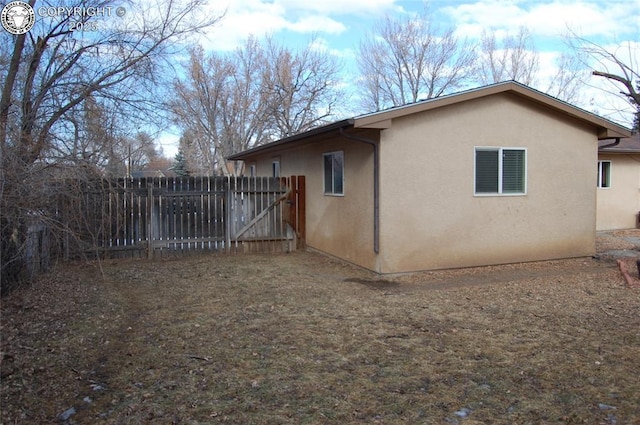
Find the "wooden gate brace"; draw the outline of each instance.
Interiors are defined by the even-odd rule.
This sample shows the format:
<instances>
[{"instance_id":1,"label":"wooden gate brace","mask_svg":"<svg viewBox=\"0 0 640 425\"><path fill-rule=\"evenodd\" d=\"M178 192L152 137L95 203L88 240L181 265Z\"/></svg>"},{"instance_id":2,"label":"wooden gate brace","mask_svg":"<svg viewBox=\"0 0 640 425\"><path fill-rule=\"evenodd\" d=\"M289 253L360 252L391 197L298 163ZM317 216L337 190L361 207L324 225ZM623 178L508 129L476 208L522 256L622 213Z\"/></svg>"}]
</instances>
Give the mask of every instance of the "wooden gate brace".
<instances>
[{"instance_id":1,"label":"wooden gate brace","mask_svg":"<svg viewBox=\"0 0 640 425\"><path fill-rule=\"evenodd\" d=\"M248 223L236 233L234 239L237 239L248 230L268 213L275 208L275 206L287 198L291 193L291 189L289 188L286 193L285 193L276 199L265 209Z\"/></svg>"}]
</instances>

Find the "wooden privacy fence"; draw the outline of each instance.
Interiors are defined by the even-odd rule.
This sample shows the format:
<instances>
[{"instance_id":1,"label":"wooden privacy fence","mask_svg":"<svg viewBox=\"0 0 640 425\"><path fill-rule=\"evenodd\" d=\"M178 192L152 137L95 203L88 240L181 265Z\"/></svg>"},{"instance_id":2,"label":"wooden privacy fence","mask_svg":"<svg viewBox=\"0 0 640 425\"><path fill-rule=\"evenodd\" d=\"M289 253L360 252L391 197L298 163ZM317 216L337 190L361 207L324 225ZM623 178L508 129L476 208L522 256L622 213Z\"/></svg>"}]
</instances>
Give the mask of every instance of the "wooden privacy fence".
<instances>
[{"instance_id":1,"label":"wooden privacy fence","mask_svg":"<svg viewBox=\"0 0 640 425\"><path fill-rule=\"evenodd\" d=\"M304 244L305 220L305 181L303 175L285 178L235 177L192 177L119 179L80 184L75 188L69 186L70 196L65 196L59 204L57 215L60 221L69 228L73 238L66 238L63 249L66 257L97 254L112 257L147 257L164 256L206 250L236 252L291 251Z\"/></svg>"}]
</instances>

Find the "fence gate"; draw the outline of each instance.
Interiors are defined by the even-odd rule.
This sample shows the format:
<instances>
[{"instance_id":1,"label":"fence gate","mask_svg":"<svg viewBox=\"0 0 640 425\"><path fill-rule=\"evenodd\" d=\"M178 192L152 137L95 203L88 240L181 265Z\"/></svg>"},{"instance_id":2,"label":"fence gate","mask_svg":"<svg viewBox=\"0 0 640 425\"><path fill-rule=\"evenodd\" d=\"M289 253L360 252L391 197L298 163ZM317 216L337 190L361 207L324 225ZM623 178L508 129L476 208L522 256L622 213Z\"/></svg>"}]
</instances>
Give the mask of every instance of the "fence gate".
<instances>
[{"instance_id":1,"label":"fence gate","mask_svg":"<svg viewBox=\"0 0 640 425\"><path fill-rule=\"evenodd\" d=\"M113 257L149 257L179 255L206 250L232 252L291 251L304 244L305 213L304 176L294 176L287 178L236 177L198 177L122 179L91 185L92 189L83 194L79 201L71 204L82 210L84 229L77 229L76 234L82 235L79 246L84 255L92 252ZM78 215L77 211L66 211L61 207L61 217ZM65 248L65 252L74 251L75 246Z\"/></svg>"}]
</instances>

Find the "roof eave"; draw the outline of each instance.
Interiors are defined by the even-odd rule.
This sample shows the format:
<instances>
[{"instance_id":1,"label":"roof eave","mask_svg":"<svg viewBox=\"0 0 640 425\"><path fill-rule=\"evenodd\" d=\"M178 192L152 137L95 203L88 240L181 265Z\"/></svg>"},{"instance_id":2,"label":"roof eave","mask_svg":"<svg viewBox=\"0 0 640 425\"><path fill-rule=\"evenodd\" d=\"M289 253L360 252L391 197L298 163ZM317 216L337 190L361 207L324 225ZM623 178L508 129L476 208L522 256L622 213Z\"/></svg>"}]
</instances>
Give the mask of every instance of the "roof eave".
<instances>
[{"instance_id":1,"label":"roof eave","mask_svg":"<svg viewBox=\"0 0 640 425\"><path fill-rule=\"evenodd\" d=\"M226 159L233 160L244 160L260 153L285 145L297 142L311 137L323 135L342 128L355 127L353 128L386 129L391 127L394 119L408 115L459 103L500 93L511 93L536 102L566 115L590 124L597 128L597 136L599 140L631 137L631 130L558 99L514 81L508 81L492 85L469 90L465 92L452 94L386 110L372 113L353 118L346 119L320 127L241 152L231 155Z\"/></svg>"},{"instance_id":2,"label":"roof eave","mask_svg":"<svg viewBox=\"0 0 640 425\"><path fill-rule=\"evenodd\" d=\"M640 155L640 150L619 149L617 150L604 148L606 149L599 149L599 153L608 154L621 154L630 155L628 154Z\"/></svg>"},{"instance_id":3,"label":"roof eave","mask_svg":"<svg viewBox=\"0 0 640 425\"><path fill-rule=\"evenodd\" d=\"M285 138L259 146L231 155L226 158L228 160L244 160L262 152L274 149L283 145L291 144L304 139L329 133L340 129L341 128L347 128L353 125L353 119L349 118L319 127Z\"/></svg>"},{"instance_id":4,"label":"roof eave","mask_svg":"<svg viewBox=\"0 0 640 425\"><path fill-rule=\"evenodd\" d=\"M627 138L632 136L631 130L625 128L620 126L615 126L619 128L604 127L600 127L598 133L598 139L600 140L622 138Z\"/></svg>"}]
</instances>

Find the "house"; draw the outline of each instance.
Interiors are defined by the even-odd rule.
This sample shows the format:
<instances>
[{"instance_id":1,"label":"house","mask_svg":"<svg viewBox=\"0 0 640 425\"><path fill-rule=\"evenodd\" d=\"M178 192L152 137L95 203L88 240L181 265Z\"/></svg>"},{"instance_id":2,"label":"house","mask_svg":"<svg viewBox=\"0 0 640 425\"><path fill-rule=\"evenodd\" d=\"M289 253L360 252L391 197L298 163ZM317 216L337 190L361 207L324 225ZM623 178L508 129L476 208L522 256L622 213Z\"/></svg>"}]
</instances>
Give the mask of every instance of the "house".
<instances>
[{"instance_id":1,"label":"house","mask_svg":"<svg viewBox=\"0 0 640 425\"><path fill-rule=\"evenodd\" d=\"M632 137L614 141L608 140L600 142L598 157L597 210L597 230L607 230L624 229L640 227L640 134L636 133Z\"/></svg>"},{"instance_id":2,"label":"house","mask_svg":"<svg viewBox=\"0 0 640 425\"><path fill-rule=\"evenodd\" d=\"M587 256L595 252L596 204L596 173L598 140L631 136L628 129L515 82L505 82L339 121L233 155L230 160L242 160L255 175L306 175L306 244L310 247L380 273L394 273Z\"/></svg>"}]
</instances>

